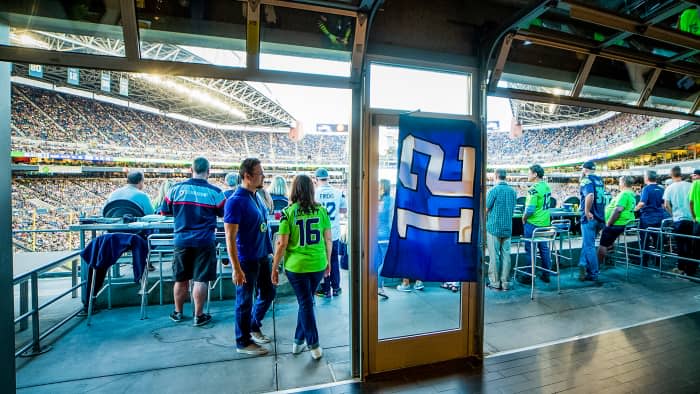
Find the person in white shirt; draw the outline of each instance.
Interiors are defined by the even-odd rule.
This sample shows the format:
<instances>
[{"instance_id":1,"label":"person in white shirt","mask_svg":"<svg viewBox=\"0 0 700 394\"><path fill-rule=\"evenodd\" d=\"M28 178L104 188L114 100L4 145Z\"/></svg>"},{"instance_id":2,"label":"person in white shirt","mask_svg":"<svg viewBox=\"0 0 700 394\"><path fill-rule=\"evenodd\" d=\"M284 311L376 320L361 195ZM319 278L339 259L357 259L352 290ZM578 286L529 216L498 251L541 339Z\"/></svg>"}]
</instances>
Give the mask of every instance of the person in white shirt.
<instances>
[{"instance_id":1,"label":"person in white shirt","mask_svg":"<svg viewBox=\"0 0 700 394\"><path fill-rule=\"evenodd\" d=\"M693 235L693 218L690 209L688 196L691 188L691 184L682 180L682 174L679 166L674 166L671 170L670 174L673 181L665 190L663 195L664 207L672 216L674 229L674 233L682 235L674 238L676 243L678 256L677 263L677 267L672 270L674 273L683 274L694 275L697 268L697 263L684 260L684 258L692 258L692 239L684 236L687 235Z\"/></svg>"},{"instance_id":2,"label":"person in white shirt","mask_svg":"<svg viewBox=\"0 0 700 394\"><path fill-rule=\"evenodd\" d=\"M326 208L331 222L331 228L333 244L331 258L331 271L330 276L324 278L316 294L320 297L336 297L341 293L340 280L340 271L338 256L338 252L340 240L340 215L347 213L347 206L345 197L341 191L334 188L328 182L329 174L327 168L318 168L315 173L316 182L315 193L315 200Z\"/></svg>"}]
</instances>

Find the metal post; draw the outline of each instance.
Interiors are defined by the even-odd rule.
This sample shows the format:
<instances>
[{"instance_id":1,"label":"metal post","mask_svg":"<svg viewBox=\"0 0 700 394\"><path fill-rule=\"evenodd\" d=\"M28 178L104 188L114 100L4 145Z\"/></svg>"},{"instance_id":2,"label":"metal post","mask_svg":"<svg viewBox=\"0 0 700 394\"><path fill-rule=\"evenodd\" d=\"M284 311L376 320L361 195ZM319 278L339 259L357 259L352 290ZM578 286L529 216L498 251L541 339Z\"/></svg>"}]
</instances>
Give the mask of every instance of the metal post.
<instances>
[{"instance_id":1,"label":"metal post","mask_svg":"<svg viewBox=\"0 0 700 394\"><path fill-rule=\"evenodd\" d=\"M28 312L28 308L29 288L26 280L20 283L20 315L23 315ZM25 331L28 327L28 322L26 318L20 321L20 331Z\"/></svg>"},{"instance_id":2,"label":"metal post","mask_svg":"<svg viewBox=\"0 0 700 394\"><path fill-rule=\"evenodd\" d=\"M78 282L77 275L77 269L78 259L73 259L71 262L71 279L72 287L76 286ZM77 288L72 291L71 297L73 298L77 298Z\"/></svg>"},{"instance_id":3,"label":"metal post","mask_svg":"<svg viewBox=\"0 0 700 394\"><path fill-rule=\"evenodd\" d=\"M11 138L12 133L10 127L11 109L11 91L10 86L11 64L6 62L0 62L0 192L0 234L0 339L0 365L0 381L3 387L13 390L16 386L15 363L15 332L14 315L12 237L11 170L10 166ZM0 44L9 45L9 26L4 18L0 23Z\"/></svg>"}]
</instances>

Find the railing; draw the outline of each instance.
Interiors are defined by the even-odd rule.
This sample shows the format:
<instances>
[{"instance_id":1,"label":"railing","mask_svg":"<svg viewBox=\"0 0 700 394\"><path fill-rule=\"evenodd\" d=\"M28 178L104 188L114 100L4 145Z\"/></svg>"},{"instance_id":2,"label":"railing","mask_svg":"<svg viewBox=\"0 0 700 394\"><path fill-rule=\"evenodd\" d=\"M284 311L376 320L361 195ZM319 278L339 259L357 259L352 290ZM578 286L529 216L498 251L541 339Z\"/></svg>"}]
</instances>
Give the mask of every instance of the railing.
<instances>
[{"instance_id":1,"label":"railing","mask_svg":"<svg viewBox=\"0 0 700 394\"><path fill-rule=\"evenodd\" d=\"M65 318L44 331L40 333L40 317L39 312L43 309L69 294L75 299L78 295L77 289L83 285L82 281L78 282L77 269L80 259L79 255L81 251L74 251L67 255L43 265L28 272L18 275L13 278L13 286L19 284L20 288L20 315L14 319L15 325L20 323L20 331L26 330L28 326L28 319L31 318L32 324L32 341L15 352L15 357L20 356L34 356L50 350L50 347L41 347L41 341L66 323L82 311L82 307L71 313ZM41 274L68 261L71 263L71 269L72 285L70 289L39 305L38 282ZM31 310L29 310L29 288L31 285Z\"/></svg>"}]
</instances>

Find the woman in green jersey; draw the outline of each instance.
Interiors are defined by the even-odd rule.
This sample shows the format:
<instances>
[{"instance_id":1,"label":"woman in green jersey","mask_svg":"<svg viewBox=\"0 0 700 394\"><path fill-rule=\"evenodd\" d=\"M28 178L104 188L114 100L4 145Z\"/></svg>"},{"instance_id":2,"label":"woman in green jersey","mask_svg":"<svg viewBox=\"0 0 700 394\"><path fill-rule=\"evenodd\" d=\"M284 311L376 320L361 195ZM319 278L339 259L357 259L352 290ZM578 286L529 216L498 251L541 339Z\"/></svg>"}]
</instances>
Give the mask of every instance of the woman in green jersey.
<instances>
[{"instance_id":1,"label":"woman in green jersey","mask_svg":"<svg viewBox=\"0 0 700 394\"><path fill-rule=\"evenodd\" d=\"M292 182L290 199L291 205L282 211L279 226L279 235L274 256L271 278L273 284L279 284L278 268L283 256L285 262L284 266L287 277L295 292L299 307L297 323L292 351L293 354L300 354L307 345L314 360L319 360L323 354L320 346L314 310L314 293L323 277L330 275L330 260L332 248L331 224L326 209L314 201L314 188L311 178L305 175L298 175Z\"/></svg>"}]
</instances>

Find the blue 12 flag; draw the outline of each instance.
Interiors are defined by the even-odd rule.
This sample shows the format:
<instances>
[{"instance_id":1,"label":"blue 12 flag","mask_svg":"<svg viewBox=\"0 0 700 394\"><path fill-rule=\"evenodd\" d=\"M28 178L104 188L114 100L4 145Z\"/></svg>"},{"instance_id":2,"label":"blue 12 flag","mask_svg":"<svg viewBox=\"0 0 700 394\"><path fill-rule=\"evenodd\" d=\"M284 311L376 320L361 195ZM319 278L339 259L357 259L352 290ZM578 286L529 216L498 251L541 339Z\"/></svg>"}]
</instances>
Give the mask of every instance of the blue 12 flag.
<instances>
[{"instance_id":1,"label":"blue 12 flag","mask_svg":"<svg viewBox=\"0 0 700 394\"><path fill-rule=\"evenodd\" d=\"M394 212L389 244L381 275L385 277L419 279L425 281L476 281L480 249L478 245L482 154L481 149L481 134L477 125L467 120L436 119L402 115L399 122L398 171Z\"/></svg>"}]
</instances>

